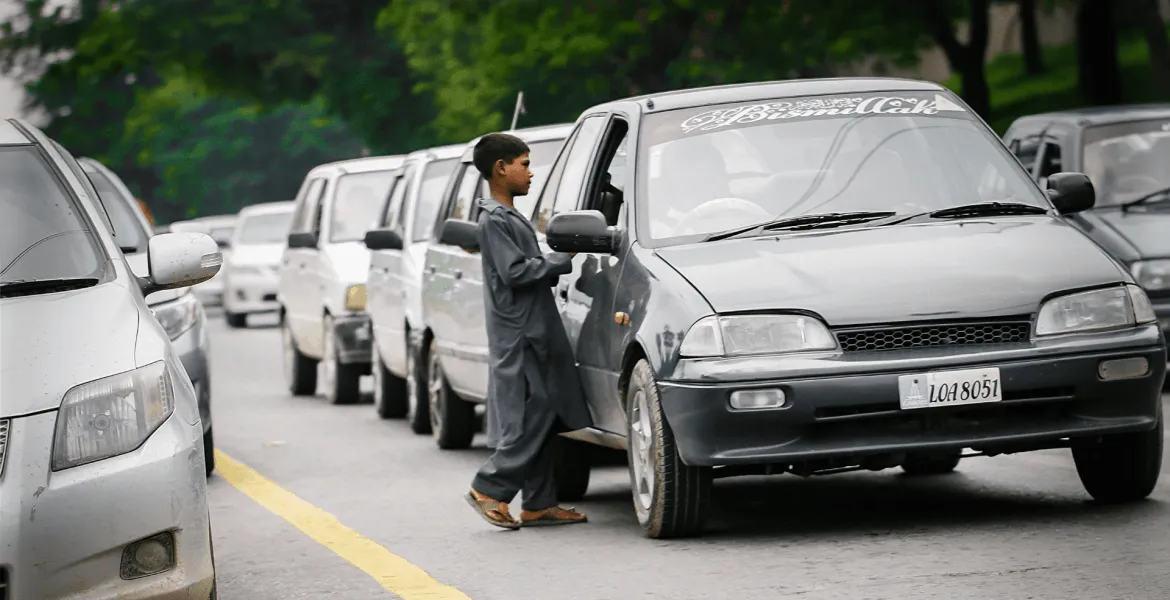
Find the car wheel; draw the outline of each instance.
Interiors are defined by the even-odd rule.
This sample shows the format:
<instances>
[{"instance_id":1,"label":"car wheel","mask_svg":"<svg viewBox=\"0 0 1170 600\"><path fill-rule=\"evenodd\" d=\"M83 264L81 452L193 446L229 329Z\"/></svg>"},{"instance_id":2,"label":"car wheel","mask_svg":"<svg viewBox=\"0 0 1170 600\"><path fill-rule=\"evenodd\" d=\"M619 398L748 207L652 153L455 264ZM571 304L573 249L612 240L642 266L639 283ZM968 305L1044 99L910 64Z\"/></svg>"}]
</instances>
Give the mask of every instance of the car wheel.
<instances>
[{"instance_id":1,"label":"car wheel","mask_svg":"<svg viewBox=\"0 0 1170 600\"><path fill-rule=\"evenodd\" d=\"M233 313L225 310L225 321L230 328L247 328L247 313Z\"/></svg>"},{"instance_id":2,"label":"car wheel","mask_svg":"<svg viewBox=\"0 0 1170 600\"><path fill-rule=\"evenodd\" d=\"M1158 480L1162 461L1163 443L1163 421L1159 404L1157 426L1151 431L1110 435L1084 440L1073 440L1072 452L1079 477L1086 491L1097 501L1108 503L1132 502L1146 498L1153 490Z\"/></svg>"},{"instance_id":3,"label":"car wheel","mask_svg":"<svg viewBox=\"0 0 1170 600\"><path fill-rule=\"evenodd\" d=\"M417 349L410 345L407 350L407 378L406 385L408 397L408 407L406 419L412 431L417 434L432 434L428 385L428 375L423 367L429 364L428 354L429 344L424 342L423 349Z\"/></svg>"},{"instance_id":4,"label":"car wheel","mask_svg":"<svg viewBox=\"0 0 1170 600\"><path fill-rule=\"evenodd\" d=\"M212 428L210 426L203 435L204 451L205 458L206 476L210 477L214 471L215 466L214 443Z\"/></svg>"},{"instance_id":5,"label":"car wheel","mask_svg":"<svg viewBox=\"0 0 1170 600\"><path fill-rule=\"evenodd\" d=\"M702 534L709 508L712 483L712 470L708 467L691 467L684 464L679 455L674 437L662 410L655 379L649 364L644 359L635 364L626 396L628 423L628 462L636 516L647 537L660 539Z\"/></svg>"},{"instance_id":6,"label":"car wheel","mask_svg":"<svg viewBox=\"0 0 1170 600\"><path fill-rule=\"evenodd\" d=\"M589 484L595 447L591 444L558 436L554 441L554 479L556 487L558 501L569 502L576 502L584 498Z\"/></svg>"},{"instance_id":7,"label":"car wheel","mask_svg":"<svg viewBox=\"0 0 1170 600\"><path fill-rule=\"evenodd\" d=\"M322 361L326 398L332 404L348 404L357 402L360 398L360 381L361 373L358 365L345 364L341 363L337 348L336 337L333 332L333 318L327 315L323 322L323 356Z\"/></svg>"},{"instance_id":8,"label":"car wheel","mask_svg":"<svg viewBox=\"0 0 1170 600\"><path fill-rule=\"evenodd\" d=\"M961 452L947 452L945 453L909 453L900 467L907 475L918 476L939 475L953 472L960 462Z\"/></svg>"},{"instance_id":9,"label":"car wheel","mask_svg":"<svg viewBox=\"0 0 1170 600\"><path fill-rule=\"evenodd\" d=\"M317 367L318 361L301 353L297 347L288 324L284 321L282 330L283 371L288 389L293 396L309 396L315 394L317 383Z\"/></svg>"},{"instance_id":10,"label":"car wheel","mask_svg":"<svg viewBox=\"0 0 1170 600\"><path fill-rule=\"evenodd\" d=\"M394 375L386 367L378 349L378 344L376 340L372 343L372 357L371 372L373 377L374 391L374 401L377 413L382 419L399 419L406 415L408 408L406 381Z\"/></svg>"},{"instance_id":11,"label":"car wheel","mask_svg":"<svg viewBox=\"0 0 1170 600\"><path fill-rule=\"evenodd\" d=\"M441 449L462 449L470 446L476 431L476 423L475 406L459 397L450 387L443 373L437 353L430 353L428 371L428 391L430 420L433 438Z\"/></svg>"}]
</instances>

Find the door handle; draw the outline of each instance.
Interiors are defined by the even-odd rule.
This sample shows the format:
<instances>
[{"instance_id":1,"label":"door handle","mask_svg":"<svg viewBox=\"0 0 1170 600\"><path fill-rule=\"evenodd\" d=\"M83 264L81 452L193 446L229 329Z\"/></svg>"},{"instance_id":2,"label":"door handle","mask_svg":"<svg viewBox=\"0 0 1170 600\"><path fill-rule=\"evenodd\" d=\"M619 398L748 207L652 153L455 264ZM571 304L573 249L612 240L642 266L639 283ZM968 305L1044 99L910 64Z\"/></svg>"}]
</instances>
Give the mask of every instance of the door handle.
<instances>
[{"instance_id":1,"label":"door handle","mask_svg":"<svg viewBox=\"0 0 1170 600\"><path fill-rule=\"evenodd\" d=\"M463 275L462 271L458 269L457 269L453 271L453 277L456 279L461 279Z\"/></svg>"}]
</instances>

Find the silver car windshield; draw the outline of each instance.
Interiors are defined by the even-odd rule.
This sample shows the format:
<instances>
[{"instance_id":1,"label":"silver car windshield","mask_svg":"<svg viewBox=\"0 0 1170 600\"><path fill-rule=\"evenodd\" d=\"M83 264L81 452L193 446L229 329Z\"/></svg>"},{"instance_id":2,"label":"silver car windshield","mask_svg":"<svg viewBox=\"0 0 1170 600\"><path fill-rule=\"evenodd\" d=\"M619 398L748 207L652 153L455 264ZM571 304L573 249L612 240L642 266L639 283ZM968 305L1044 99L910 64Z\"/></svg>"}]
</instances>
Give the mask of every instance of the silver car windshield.
<instances>
[{"instance_id":1,"label":"silver car windshield","mask_svg":"<svg viewBox=\"0 0 1170 600\"><path fill-rule=\"evenodd\" d=\"M104 254L81 211L43 157L31 146L0 147L0 223L12 224L0 238L0 283L22 282L54 279L101 278L107 269Z\"/></svg>"},{"instance_id":2,"label":"silver car windshield","mask_svg":"<svg viewBox=\"0 0 1170 600\"><path fill-rule=\"evenodd\" d=\"M935 92L891 92L887 93L816 97L676 110L648 116L643 123L639 167L640 228L652 239L660 240L717 232L789 216L832 212L883 211L912 214L983 201L1018 202L1047 208L1046 201L1002 143L962 106Z\"/></svg>"},{"instance_id":3,"label":"silver car windshield","mask_svg":"<svg viewBox=\"0 0 1170 600\"><path fill-rule=\"evenodd\" d=\"M291 226L293 214L291 210L286 212L253 215L245 218L239 226L237 244L267 244L282 243L287 239Z\"/></svg>"},{"instance_id":4,"label":"silver car windshield","mask_svg":"<svg viewBox=\"0 0 1170 600\"><path fill-rule=\"evenodd\" d=\"M99 197L111 220L116 240L123 251L137 253L146 252L149 235L128 203L136 201L130 198L126 198L118 191L110 180L101 171L85 171L97 191Z\"/></svg>"},{"instance_id":5,"label":"silver car windshield","mask_svg":"<svg viewBox=\"0 0 1170 600\"><path fill-rule=\"evenodd\" d=\"M339 177L330 222L330 242L346 242L362 240L366 232L377 228L382 206L387 201L396 172L392 170L348 174Z\"/></svg>"},{"instance_id":6,"label":"silver car windshield","mask_svg":"<svg viewBox=\"0 0 1170 600\"><path fill-rule=\"evenodd\" d=\"M1105 206L1122 204L1170 187L1170 119L1159 119L1093 127L1085 130L1083 156L1083 170L1093 183L1097 196L1096 206Z\"/></svg>"}]
</instances>

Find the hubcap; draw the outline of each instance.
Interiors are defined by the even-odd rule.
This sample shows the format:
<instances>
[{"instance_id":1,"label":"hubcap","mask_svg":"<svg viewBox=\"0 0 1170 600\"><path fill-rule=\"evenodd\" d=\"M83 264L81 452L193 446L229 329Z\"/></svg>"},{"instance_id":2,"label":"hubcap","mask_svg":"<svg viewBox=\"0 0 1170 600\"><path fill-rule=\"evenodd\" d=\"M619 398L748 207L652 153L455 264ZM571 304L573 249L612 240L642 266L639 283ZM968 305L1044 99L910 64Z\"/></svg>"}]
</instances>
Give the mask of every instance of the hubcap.
<instances>
[{"instance_id":1,"label":"hubcap","mask_svg":"<svg viewBox=\"0 0 1170 600\"><path fill-rule=\"evenodd\" d=\"M649 513L655 486L652 433L646 396L642 390L636 390L633 401L630 429L630 454L633 473L633 478L635 506L640 517Z\"/></svg>"},{"instance_id":2,"label":"hubcap","mask_svg":"<svg viewBox=\"0 0 1170 600\"><path fill-rule=\"evenodd\" d=\"M432 354L430 360L429 376L428 383L429 411L433 434L438 438L442 427L442 414L444 399L442 374L437 355Z\"/></svg>"},{"instance_id":3,"label":"hubcap","mask_svg":"<svg viewBox=\"0 0 1170 600\"><path fill-rule=\"evenodd\" d=\"M324 380L327 392L332 396L334 389L334 383L336 374L335 355L336 350L332 334L331 321L326 321L324 335L323 370Z\"/></svg>"}]
</instances>

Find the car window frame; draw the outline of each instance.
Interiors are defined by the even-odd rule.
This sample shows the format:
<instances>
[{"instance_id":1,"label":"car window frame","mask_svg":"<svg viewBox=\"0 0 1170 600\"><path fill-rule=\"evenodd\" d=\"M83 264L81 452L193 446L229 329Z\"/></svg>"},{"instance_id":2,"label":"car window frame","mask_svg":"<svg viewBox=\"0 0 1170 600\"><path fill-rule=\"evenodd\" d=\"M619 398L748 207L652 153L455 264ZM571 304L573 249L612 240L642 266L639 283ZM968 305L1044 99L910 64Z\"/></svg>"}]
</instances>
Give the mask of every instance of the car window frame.
<instances>
[{"instance_id":1,"label":"car window frame","mask_svg":"<svg viewBox=\"0 0 1170 600\"><path fill-rule=\"evenodd\" d=\"M405 244L423 243L432 238L435 228L440 224L435 219L444 212L447 200L447 194L453 179L464 165L459 156L453 157L433 158L424 162L418 172L417 182L412 194L413 198L408 216L408 226L403 229L403 239ZM433 164L448 161L454 162L450 172L446 177L446 181L442 190L439 194L439 200L436 213L431 220L433 225L429 234L416 238L415 230L426 222L425 214L421 222L417 213L421 204L423 184L426 179L427 171Z\"/></svg>"},{"instance_id":2,"label":"car window frame","mask_svg":"<svg viewBox=\"0 0 1170 600\"><path fill-rule=\"evenodd\" d=\"M530 220L539 233L545 233L548 224L555 215L566 210L561 203L561 189L566 184L565 175L571 161L576 159L575 151L581 147L584 165L575 193L569 192L573 201L566 200L565 205L569 206L568 211L580 205L583 194L583 185L589 178L595 159L596 147L605 134L610 112L586 114L581 117L573 131L563 144L550 173L540 197L534 207ZM599 123L598 128L592 138L581 145L585 128L588 123ZM546 219L542 220L541 215L547 201L551 202Z\"/></svg>"}]
</instances>

